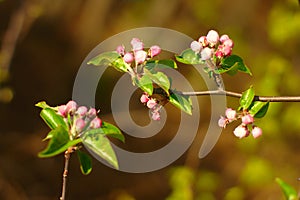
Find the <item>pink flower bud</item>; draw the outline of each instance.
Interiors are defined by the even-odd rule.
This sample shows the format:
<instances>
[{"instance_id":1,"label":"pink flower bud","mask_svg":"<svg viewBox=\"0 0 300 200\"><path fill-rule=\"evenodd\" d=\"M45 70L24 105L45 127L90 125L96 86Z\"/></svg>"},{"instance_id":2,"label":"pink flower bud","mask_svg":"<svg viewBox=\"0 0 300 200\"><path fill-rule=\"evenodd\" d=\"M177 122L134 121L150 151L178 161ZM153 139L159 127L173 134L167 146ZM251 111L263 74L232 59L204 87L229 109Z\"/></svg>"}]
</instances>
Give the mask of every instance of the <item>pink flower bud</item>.
<instances>
[{"instance_id":1,"label":"pink flower bud","mask_svg":"<svg viewBox=\"0 0 300 200\"><path fill-rule=\"evenodd\" d=\"M66 112L69 113L73 114L76 110L77 108L77 103L76 102L71 100L72 101L69 101L66 105Z\"/></svg>"},{"instance_id":2,"label":"pink flower bud","mask_svg":"<svg viewBox=\"0 0 300 200\"><path fill-rule=\"evenodd\" d=\"M133 53L128 53L130 52L126 53L125 54L123 58L123 59L126 63L130 63L133 62L134 58L132 54Z\"/></svg>"},{"instance_id":3,"label":"pink flower bud","mask_svg":"<svg viewBox=\"0 0 300 200\"><path fill-rule=\"evenodd\" d=\"M76 118L75 124L76 132L78 132L78 133L82 131L84 128L86 124L84 120L82 118L78 118L77 120Z\"/></svg>"},{"instance_id":4,"label":"pink flower bud","mask_svg":"<svg viewBox=\"0 0 300 200\"><path fill-rule=\"evenodd\" d=\"M147 107L150 109L155 108L153 107L157 105L157 104L156 100L152 99L150 99L147 103Z\"/></svg>"},{"instance_id":5,"label":"pink flower bud","mask_svg":"<svg viewBox=\"0 0 300 200\"><path fill-rule=\"evenodd\" d=\"M140 41L141 40L137 38L133 38L131 41L131 43L133 51L138 51L143 50L144 46L144 44Z\"/></svg>"},{"instance_id":6,"label":"pink flower bud","mask_svg":"<svg viewBox=\"0 0 300 200\"><path fill-rule=\"evenodd\" d=\"M207 37L206 36L202 36L198 39L199 43L203 46L201 47L205 47L208 46L209 42L208 44Z\"/></svg>"},{"instance_id":7,"label":"pink flower bud","mask_svg":"<svg viewBox=\"0 0 300 200\"><path fill-rule=\"evenodd\" d=\"M228 39L224 41L223 44L226 48L227 47L233 48L234 44L232 40L230 39Z\"/></svg>"},{"instance_id":8,"label":"pink flower bud","mask_svg":"<svg viewBox=\"0 0 300 200\"><path fill-rule=\"evenodd\" d=\"M63 117L66 117L67 116L66 105L60 105L58 108L58 112L57 113Z\"/></svg>"},{"instance_id":9,"label":"pink flower bud","mask_svg":"<svg viewBox=\"0 0 300 200\"><path fill-rule=\"evenodd\" d=\"M248 114L242 117L242 123L245 125L252 124L254 121L254 119L252 115Z\"/></svg>"},{"instance_id":10,"label":"pink flower bud","mask_svg":"<svg viewBox=\"0 0 300 200\"><path fill-rule=\"evenodd\" d=\"M78 114L81 116L82 116L86 115L87 111L87 107L83 106L82 106L78 107L78 108L76 112Z\"/></svg>"},{"instance_id":11,"label":"pink flower bud","mask_svg":"<svg viewBox=\"0 0 300 200\"><path fill-rule=\"evenodd\" d=\"M160 54L161 50L161 48L159 46L155 45L153 46L151 46L149 50L150 56L151 58L159 54Z\"/></svg>"},{"instance_id":12,"label":"pink flower bud","mask_svg":"<svg viewBox=\"0 0 300 200\"><path fill-rule=\"evenodd\" d=\"M221 116L219 120L218 121L218 126L222 128L226 128L225 127L227 123L227 121L225 117Z\"/></svg>"},{"instance_id":13,"label":"pink flower bud","mask_svg":"<svg viewBox=\"0 0 300 200\"><path fill-rule=\"evenodd\" d=\"M121 54L119 55L124 55L125 51L125 47L123 45L119 45L116 49L117 53Z\"/></svg>"},{"instance_id":14,"label":"pink flower bud","mask_svg":"<svg viewBox=\"0 0 300 200\"><path fill-rule=\"evenodd\" d=\"M209 48L210 47L205 47L201 52L201 59L203 60L207 60L211 58L213 54L213 49Z\"/></svg>"},{"instance_id":15,"label":"pink flower bud","mask_svg":"<svg viewBox=\"0 0 300 200\"><path fill-rule=\"evenodd\" d=\"M221 38L219 39L222 44L223 44L223 42L229 39L230 39L228 35L225 34L219 37Z\"/></svg>"},{"instance_id":16,"label":"pink flower bud","mask_svg":"<svg viewBox=\"0 0 300 200\"><path fill-rule=\"evenodd\" d=\"M219 41L219 34L214 30L210 30L207 35L206 37L208 42L209 42L210 46L215 46Z\"/></svg>"},{"instance_id":17,"label":"pink flower bud","mask_svg":"<svg viewBox=\"0 0 300 200\"><path fill-rule=\"evenodd\" d=\"M220 50L218 50L215 52L215 56L219 58L222 58L224 55L222 51Z\"/></svg>"},{"instance_id":18,"label":"pink flower bud","mask_svg":"<svg viewBox=\"0 0 300 200\"><path fill-rule=\"evenodd\" d=\"M262 135L262 129L256 126L252 129L252 134L254 138L257 138Z\"/></svg>"},{"instance_id":19,"label":"pink flower bud","mask_svg":"<svg viewBox=\"0 0 300 200\"><path fill-rule=\"evenodd\" d=\"M197 41L193 41L190 45L190 47L194 52L199 53L202 49L203 48L201 44Z\"/></svg>"},{"instance_id":20,"label":"pink flower bud","mask_svg":"<svg viewBox=\"0 0 300 200\"><path fill-rule=\"evenodd\" d=\"M224 56L229 56L230 54L231 56L232 48L228 46L224 46L223 49Z\"/></svg>"},{"instance_id":21,"label":"pink flower bud","mask_svg":"<svg viewBox=\"0 0 300 200\"><path fill-rule=\"evenodd\" d=\"M90 108L88 112L88 116L91 117L95 117L97 114L97 112L95 108Z\"/></svg>"},{"instance_id":22,"label":"pink flower bud","mask_svg":"<svg viewBox=\"0 0 300 200\"><path fill-rule=\"evenodd\" d=\"M139 64L143 63L146 59L147 57L147 52L146 52L142 50L138 50L140 51L136 51L135 54L135 62Z\"/></svg>"},{"instance_id":23,"label":"pink flower bud","mask_svg":"<svg viewBox=\"0 0 300 200\"><path fill-rule=\"evenodd\" d=\"M148 95L144 94L143 93L140 99L141 103L146 103L150 100L149 99Z\"/></svg>"},{"instance_id":24,"label":"pink flower bud","mask_svg":"<svg viewBox=\"0 0 300 200\"><path fill-rule=\"evenodd\" d=\"M247 137L249 134L249 130L247 129L248 128L242 125L241 125L237 127L236 127L234 131L233 132L236 137L241 138Z\"/></svg>"},{"instance_id":25,"label":"pink flower bud","mask_svg":"<svg viewBox=\"0 0 300 200\"><path fill-rule=\"evenodd\" d=\"M160 120L160 113L158 112L153 112L152 115L152 119L156 121Z\"/></svg>"},{"instance_id":26,"label":"pink flower bud","mask_svg":"<svg viewBox=\"0 0 300 200\"><path fill-rule=\"evenodd\" d=\"M227 108L225 112L225 115L227 119L231 122L231 121L235 120L236 116L236 111L231 108Z\"/></svg>"},{"instance_id":27,"label":"pink flower bud","mask_svg":"<svg viewBox=\"0 0 300 200\"><path fill-rule=\"evenodd\" d=\"M90 128L94 129L95 128L100 128L102 124L102 120L100 118L96 117L90 122Z\"/></svg>"}]
</instances>

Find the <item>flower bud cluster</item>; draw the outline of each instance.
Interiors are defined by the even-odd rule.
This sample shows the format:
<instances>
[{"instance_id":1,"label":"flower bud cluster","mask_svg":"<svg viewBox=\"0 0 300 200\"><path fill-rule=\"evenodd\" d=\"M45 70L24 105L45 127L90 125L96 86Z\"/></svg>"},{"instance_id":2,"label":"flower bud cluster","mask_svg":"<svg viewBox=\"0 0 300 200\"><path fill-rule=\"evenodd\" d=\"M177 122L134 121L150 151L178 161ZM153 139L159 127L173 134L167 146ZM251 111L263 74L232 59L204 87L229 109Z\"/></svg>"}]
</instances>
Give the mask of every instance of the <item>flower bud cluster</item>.
<instances>
[{"instance_id":1,"label":"flower bud cluster","mask_svg":"<svg viewBox=\"0 0 300 200\"><path fill-rule=\"evenodd\" d=\"M76 102L74 101L69 101L66 105L62 105L58 106L57 111L57 113L63 117L70 127L71 133L73 137L77 137L81 135L84 131L86 131L90 129L100 128L102 125L102 121L97 115L97 110L94 108L88 108L84 106L78 106Z\"/></svg>"},{"instance_id":2,"label":"flower bud cluster","mask_svg":"<svg viewBox=\"0 0 300 200\"><path fill-rule=\"evenodd\" d=\"M243 138L249 136L251 131L252 136L255 138L257 138L262 135L262 129L254 125L254 117L247 111L243 111L239 113L231 108L227 108L225 112L225 117L223 116L221 116L218 122L218 125L223 128L225 128L227 124L228 124L236 120L241 119L241 123L238 127L237 126L233 132L235 136L239 138Z\"/></svg>"},{"instance_id":3,"label":"flower bud cluster","mask_svg":"<svg viewBox=\"0 0 300 200\"><path fill-rule=\"evenodd\" d=\"M141 103L145 104L150 110L152 115L152 119L156 121L160 120L160 110L162 106L159 104L157 100L151 97L146 93L143 93L140 99Z\"/></svg>"},{"instance_id":4,"label":"flower bud cluster","mask_svg":"<svg viewBox=\"0 0 300 200\"><path fill-rule=\"evenodd\" d=\"M206 36L202 36L197 40L199 41L193 41L190 46L191 49L196 53L200 54L202 60L206 60L210 59L214 56L219 59L221 59L227 56L231 55L234 44L232 40L230 39L228 35L223 35L219 36L218 32L214 30L210 30Z\"/></svg>"},{"instance_id":5,"label":"flower bud cluster","mask_svg":"<svg viewBox=\"0 0 300 200\"><path fill-rule=\"evenodd\" d=\"M129 64L131 64L134 60L136 64L136 65L144 63L147 59L153 58L153 57L158 55L161 51L161 49L159 46L155 45L150 47L148 51L145 51L144 48L144 44L141 40L137 38L133 38L131 41L132 51L128 52L125 51L125 47L122 45L117 47L116 51L122 56L124 61Z\"/></svg>"}]
</instances>

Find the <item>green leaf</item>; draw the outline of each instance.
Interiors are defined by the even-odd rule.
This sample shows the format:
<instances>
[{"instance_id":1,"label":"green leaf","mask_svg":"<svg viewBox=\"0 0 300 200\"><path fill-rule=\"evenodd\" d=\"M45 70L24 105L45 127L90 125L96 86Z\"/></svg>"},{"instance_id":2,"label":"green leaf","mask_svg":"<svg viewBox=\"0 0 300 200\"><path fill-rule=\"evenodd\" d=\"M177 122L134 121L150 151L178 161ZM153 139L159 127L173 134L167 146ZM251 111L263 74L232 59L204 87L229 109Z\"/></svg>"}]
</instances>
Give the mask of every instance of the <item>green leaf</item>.
<instances>
[{"instance_id":1,"label":"green leaf","mask_svg":"<svg viewBox=\"0 0 300 200\"><path fill-rule=\"evenodd\" d=\"M100 133L86 132L83 137L82 140L82 142L85 146L87 148L106 161L111 165L117 169L118 169L118 161L116 157L115 153L111 145L109 140L106 137L106 136Z\"/></svg>"},{"instance_id":2,"label":"green leaf","mask_svg":"<svg viewBox=\"0 0 300 200\"><path fill-rule=\"evenodd\" d=\"M57 128L58 126L62 126L63 128L68 129L68 125L67 124L64 120L62 116L58 114L57 113L54 109L47 107L43 109L40 114L41 117L50 128L53 129Z\"/></svg>"},{"instance_id":3,"label":"green leaf","mask_svg":"<svg viewBox=\"0 0 300 200\"><path fill-rule=\"evenodd\" d=\"M277 178L275 179L277 183L278 183L282 190L286 199L287 200L296 200L298 199L297 195L298 195L296 190L291 186L279 178Z\"/></svg>"},{"instance_id":4,"label":"green leaf","mask_svg":"<svg viewBox=\"0 0 300 200\"><path fill-rule=\"evenodd\" d=\"M140 80L136 79L135 80L135 81L137 85L137 86L150 95L152 95L153 91L153 85L152 81L148 75L146 73Z\"/></svg>"},{"instance_id":5,"label":"green leaf","mask_svg":"<svg viewBox=\"0 0 300 200\"><path fill-rule=\"evenodd\" d=\"M250 88L242 93L242 97L240 99L240 108L247 109L248 109L250 105L251 105L253 100L255 96L254 90L251 86Z\"/></svg>"},{"instance_id":6,"label":"green leaf","mask_svg":"<svg viewBox=\"0 0 300 200\"><path fill-rule=\"evenodd\" d=\"M216 69L215 72L221 74L226 73L230 75L235 75L238 71L239 65L236 63L230 67L222 66L221 67L221 68Z\"/></svg>"},{"instance_id":7,"label":"green leaf","mask_svg":"<svg viewBox=\"0 0 300 200\"><path fill-rule=\"evenodd\" d=\"M106 66L111 64L116 60L121 57L120 56L116 51L112 51L110 52L106 52L102 53L88 61L87 64L92 64L96 66Z\"/></svg>"},{"instance_id":8,"label":"green leaf","mask_svg":"<svg viewBox=\"0 0 300 200\"><path fill-rule=\"evenodd\" d=\"M169 94L170 84L169 78L162 72L151 73L149 70L145 69L144 70L145 74L155 83L160 87L168 94Z\"/></svg>"},{"instance_id":9,"label":"green leaf","mask_svg":"<svg viewBox=\"0 0 300 200\"><path fill-rule=\"evenodd\" d=\"M52 130L51 130L49 134L47 134L52 136L48 138L50 139L50 140L47 146L43 151L38 154L39 157L43 158L47 157L51 157L59 154L64 152L70 147L74 146L82 141L81 140L81 139L70 140L69 137L68 131L63 127L61 126L59 126Z\"/></svg>"},{"instance_id":10,"label":"green leaf","mask_svg":"<svg viewBox=\"0 0 300 200\"><path fill-rule=\"evenodd\" d=\"M190 115L192 115L192 103L190 97L188 96L183 95L173 92L169 97L169 102L171 103L178 108Z\"/></svg>"},{"instance_id":11,"label":"green leaf","mask_svg":"<svg viewBox=\"0 0 300 200\"><path fill-rule=\"evenodd\" d=\"M127 69L131 66L125 62L122 58L118 58L109 65L115 68L115 69L121 72L127 72Z\"/></svg>"},{"instance_id":12,"label":"green leaf","mask_svg":"<svg viewBox=\"0 0 300 200\"><path fill-rule=\"evenodd\" d=\"M249 113L255 117L256 118L260 118L264 117L267 111L269 106L269 102L265 102L255 101L251 107L249 111Z\"/></svg>"},{"instance_id":13,"label":"green leaf","mask_svg":"<svg viewBox=\"0 0 300 200\"><path fill-rule=\"evenodd\" d=\"M79 150L77 150L77 155L80 163L80 167L82 174L87 175L92 171L92 161L91 157L87 154Z\"/></svg>"},{"instance_id":14,"label":"green leaf","mask_svg":"<svg viewBox=\"0 0 300 200\"><path fill-rule=\"evenodd\" d=\"M89 130L84 134L93 135L98 134L102 134L108 136L118 139L123 142L125 142L125 140L124 136L119 129L115 126L111 124L106 122L102 122L102 124L101 128L93 129Z\"/></svg>"},{"instance_id":15,"label":"green leaf","mask_svg":"<svg viewBox=\"0 0 300 200\"><path fill-rule=\"evenodd\" d=\"M243 59L240 57L236 55L232 55L227 57L223 59L222 58L221 64L222 68L227 69L229 69L233 67L234 66L233 70L234 69L243 72L247 74L252 75L251 71L250 70L244 63ZM230 70L226 72L232 75L236 73L235 71Z\"/></svg>"},{"instance_id":16,"label":"green leaf","mask_svg":"<svg viewBox=\"0 0 300 200\"><path fill-rule=\"evenodd\" d=\"M41 109L47 108L51 108L51 106L47 105L48 104L44 101L42 101L35 104L36 108L37 107L43 108Z\"/></svg>"},{"instance_id":17,"label":"green leaf","mask_svg":"<svg viewBox=\"0 0 300 200\"><path fill-rule=\"evenodd\" d=\"M171 60L149 60L151 61L147 61L146 65L145 63L145 68L150 71L153 71L155 69L159 69L170 68L177 69L177 65L175 61Z\"/></svg>"},{"instance_id":18,"label":"green leaf","mask_svg":"<svg viewBox=\"0 0 300 200\"><path fill-rule=\"evenodd\" d=\"M190 48L185 50L180 54L182 55L175 56L176 60L179 62L186 64L202 64L204 63L201 59L200 55L196 53L191 49Z\"/></svg>"}]
</instances>

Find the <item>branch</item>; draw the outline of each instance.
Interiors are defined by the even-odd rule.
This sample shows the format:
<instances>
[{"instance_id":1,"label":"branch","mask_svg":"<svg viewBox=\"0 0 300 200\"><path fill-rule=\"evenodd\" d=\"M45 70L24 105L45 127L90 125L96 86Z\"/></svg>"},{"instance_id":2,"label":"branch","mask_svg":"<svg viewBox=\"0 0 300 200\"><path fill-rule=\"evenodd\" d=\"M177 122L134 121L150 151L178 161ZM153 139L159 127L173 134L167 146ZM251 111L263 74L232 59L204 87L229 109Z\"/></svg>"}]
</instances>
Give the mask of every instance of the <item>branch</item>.
<instances>
[{"instance_id":1,"label":"branch","mask_svg":"<svg viewBox=\"0 0 300 200\"><path fill-rule=\"evenodd\" d=\"M224 95L237 98L241 98L242 94L242 93L233 92L229 91L219 90L214 90L210 91L205 91L187 92L181 92L181 94L189 96L197 96L214 95ZM300 102L300 96L260 96L256 95L254 98L255 101L268 102Z\"/></svg>"},{"instance_id":2,"label":"branch","mask_svg":"<svg viewBox=\"0 0 300 200\"><path fill-rule=\"evenodd\" d=\"M66 188L67 180L68 170L70 157L74 150L74 147L70 147L65 153L65 162L63 176L62 190L62 194L61 195L60 200L65 200Z\"/></svg>"}]
</instances>

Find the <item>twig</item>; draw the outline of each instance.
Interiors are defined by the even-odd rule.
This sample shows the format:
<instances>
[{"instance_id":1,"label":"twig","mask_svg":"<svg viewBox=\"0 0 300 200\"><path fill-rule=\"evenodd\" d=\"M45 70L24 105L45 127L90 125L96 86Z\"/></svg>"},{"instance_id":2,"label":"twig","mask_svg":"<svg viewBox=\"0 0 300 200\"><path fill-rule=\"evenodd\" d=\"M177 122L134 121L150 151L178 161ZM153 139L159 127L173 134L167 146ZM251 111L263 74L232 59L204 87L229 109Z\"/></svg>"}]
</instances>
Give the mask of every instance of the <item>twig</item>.
<instances>
[{"instance_id":1,"label":"twig","mask_svg":"<svg viewBox=\"0 0 300 200\"><path fill-rule=\"evenodd\" d=\"M233 92L229 91L219 90L214 90L210 91L205 91L187 92L181 92L181 94L189 96L197 96L214 95L224 95L237 98L241 98L242 94L242 93ZM300 102L300 96L259 96L257 94L254 98L254 100L264 102Z\"/></svg>"},{"instance_id":2,"label":"twig","mask_svg":"<svg viewBox=\"0 0 300 200\"><path fill-rule=\"evenodd\" d=\"M64 155L65 157L65 161L64 168L63 177L62 192L60 199L61 200L65 200L66 188L67 179L68 171L70 157L74 150L74 147L70 147L65 153Z\"/></svg>"}]
</instances>

